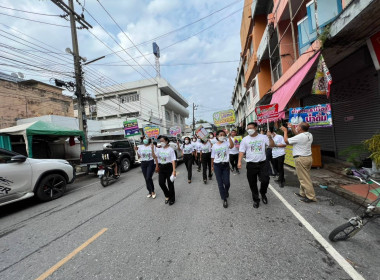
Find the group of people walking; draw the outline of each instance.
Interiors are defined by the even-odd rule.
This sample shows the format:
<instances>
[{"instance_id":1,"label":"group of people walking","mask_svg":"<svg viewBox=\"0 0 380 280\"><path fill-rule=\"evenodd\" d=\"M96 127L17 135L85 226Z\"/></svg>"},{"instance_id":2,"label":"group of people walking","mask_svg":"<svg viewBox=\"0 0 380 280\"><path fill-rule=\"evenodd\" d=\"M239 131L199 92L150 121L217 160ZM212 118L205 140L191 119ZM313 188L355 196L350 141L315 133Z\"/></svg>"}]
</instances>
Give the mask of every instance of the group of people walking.
<instances>
[{"instance_id":1,"label":"group of people walking","mask_svg":"<svg viewBox=\"0 0 380 280\"><path fill-rule=\"evenodd\" d=\"M247 173L247 178L252 195L254 209L258 208L261 200L265 205L269 202L266 195L270 180L269 163L267 156L267 148L271 149L272 157L271 162L274 168L278 173L278 182L280 187L284 187L284 169L285 149L286 145L293 145L293 154L296 164L296 170L300 183L300 192L295 194L301 198L300 200L307 203L316 201L315 195L310 176L310 172L312 160L311 154L312 134L308 133L309 126L306 122L291 128L296 136L289 138L287 128L281 126L284 136L277 134L272 128L264 134L260 134L257 123L252 122L247 125L247 136L239 143L235 138L237 133L234 129L227 135L225 130L218 130L215 136L211 132L207 140L185 137L183 144L176 143L182 153L187 172L188 183L192 183L192 169L195 164L199 173L203 169L203 181L206 185L207 180L211 180L214 172L217 182L220 196L223 202L223 207L227 209L230 186L230 171L240 174L243 158L245 157ZM160 186L165 195L165 203L171 205L175 204L175 197L174 180L176 176L176 154L169 144L169 139L165 136L161 136L157 145L153 145L151 139L143 138L143 144L136 148L141 161L141 166L148 191L148 197L156 198L152 177L155 170L158 174ZM260 180L260 189L257 187Z\"/></svg>"}]
</instances>

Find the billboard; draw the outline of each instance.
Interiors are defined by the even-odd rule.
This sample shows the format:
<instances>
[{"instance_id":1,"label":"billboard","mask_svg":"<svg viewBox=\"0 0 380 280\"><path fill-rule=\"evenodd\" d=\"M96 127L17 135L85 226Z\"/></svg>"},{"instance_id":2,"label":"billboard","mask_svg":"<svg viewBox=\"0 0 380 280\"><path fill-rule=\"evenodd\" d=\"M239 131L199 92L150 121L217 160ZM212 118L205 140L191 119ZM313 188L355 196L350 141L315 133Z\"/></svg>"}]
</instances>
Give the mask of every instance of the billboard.
<instances>
[{"instance_id":1,"label":"billboard","mask_svg":"<svg viewBox=\"0 0 380 280\"><path fill-rule=\"evenodd\" d=\"M260 106L255 108L255 112L257 116L257 121L260 125L261 124L268 122L273 122L278 120L279 118L278 108L278 104L276 103L273 104Z\"/></svg>"},{"instance_id":2,"label":"billboard","mask_svg":"<svg viewBox=\"0 0 380 280\"><path fill-rule=\"evenodd\" d=\"M235 113L234 110L230 109L231 110L227 110L216 112L213 115L213 120L215 125L218 126L224 126L230 124L234 124L236 121Z\"/></svg>"},{"instance_id":3,"label":"billboard","mask_svg":"<svg viewBox=\"0 0 380 280\"><path fill-rule=\"evenodd\" d=\"M141 135L140 131L139 130L137 119L133 119L135 120L124 121L123 123L124 129L124 137L126 138L134 136Z\"/></svg>"},{"instance_id":4,"label":"billboard","mask_svg":"<svg viewBox=\"0 0 380 280\"><path fill-rule=\"evenodd\" d=\"M180 133L181 135L182 130L181 132L181 127L179 126L173 126L175 127L170 127L169 132L170 130L170 135L175 136L179 135Z\"/></svg>"}]
</instances>

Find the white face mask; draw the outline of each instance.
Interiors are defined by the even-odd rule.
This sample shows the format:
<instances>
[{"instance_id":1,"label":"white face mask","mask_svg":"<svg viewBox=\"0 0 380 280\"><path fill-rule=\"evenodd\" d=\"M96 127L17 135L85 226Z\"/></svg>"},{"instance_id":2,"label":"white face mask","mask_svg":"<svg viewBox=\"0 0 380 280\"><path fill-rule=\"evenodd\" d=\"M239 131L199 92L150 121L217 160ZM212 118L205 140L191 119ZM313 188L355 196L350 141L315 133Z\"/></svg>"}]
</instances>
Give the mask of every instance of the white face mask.
<instances>
[{"instance_id":1,"label":"white face mask","mask_svg":"<svg viewBox=\"0 0 380 280\"><path fill-rule=\"evenodd\" d=\"M218 140L222 142L225 141L226 137L224 136L220 136L219 135Z\"/></svg>"},{"instance_id":2,"label":"white face mask","mask_svg":"<svg viewBox=\"0 0 380 280\"><path fill-rule=\"evenodd\" d=\"M213 139L213 135L210 135L210 139Z\"/></svg>"},{"instance_id":3,"label":"white face mask","mask_svg":"<svg viewBox=\"0 0 380 280\"><path fill-rule=\"evenodd\" d=\"M189 142L189 140L185 140L185 143L188 144Z\"/></svg>"},{"instance_id":4,"label":"white face mask","mask_svg":"<svg viewBox=\"0 0 380 280\"><path fill-rule=\"evenodd\" d=\"M194 142L196 142L196 139L191 140Z\"/></svg>"},{"instance_id":5,"label":"white face mask","mask_svg":"<svg viewBox=\"0 0 380 280\"><path fill-rule=\"evenodd\" d=\"M247 131L249 135L253 135L255 133L255 129L248 129Z\"/></svg>"}]
</instances>

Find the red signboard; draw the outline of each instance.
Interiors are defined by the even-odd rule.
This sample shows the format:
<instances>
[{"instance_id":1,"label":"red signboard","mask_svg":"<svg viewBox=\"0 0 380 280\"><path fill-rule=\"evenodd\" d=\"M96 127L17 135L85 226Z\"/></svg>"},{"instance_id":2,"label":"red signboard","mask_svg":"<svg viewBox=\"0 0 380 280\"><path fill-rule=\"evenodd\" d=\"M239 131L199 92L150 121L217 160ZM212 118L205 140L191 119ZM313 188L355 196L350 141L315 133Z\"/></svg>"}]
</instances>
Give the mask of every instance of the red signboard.
<instances>
[{"instance_id":1,"label":"red signboard","mask_svg":"<svg viewBox=\"0 0 380 280\"><path fill-rule=\"evenodd\" d=\"M277 103L273 104L260 106L255 108L255 110L257 117L257 122L260 124L266 123L267 121L271 122L279 120L278 105Z\"/></svg>"},{"instance_id":2,"label":"red signboard","mask_svg":"<svg viewBox=\"0 0 380 280\"><path fill-rule=\"evenodd\" d=\"M371 56L375 66L376 70L380 70L380 32L378 32L367 40L367 44L370 51Z\"/></svg>"}]
</instances>

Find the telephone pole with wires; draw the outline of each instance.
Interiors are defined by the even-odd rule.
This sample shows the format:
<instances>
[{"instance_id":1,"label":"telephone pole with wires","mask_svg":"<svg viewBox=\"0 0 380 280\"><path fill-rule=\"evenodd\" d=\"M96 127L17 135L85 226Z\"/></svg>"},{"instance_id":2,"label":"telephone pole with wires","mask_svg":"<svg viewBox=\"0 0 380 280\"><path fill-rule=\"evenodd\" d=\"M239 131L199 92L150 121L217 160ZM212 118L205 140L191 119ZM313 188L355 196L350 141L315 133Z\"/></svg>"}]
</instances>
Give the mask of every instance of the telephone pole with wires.
<instances>
[{"instance_id":1,"label":"telephone pole with wires","mask_svg":"<svg viewBox=\"0 0 380 280\"><path fill-rule=\"evenodd\" d=\"M87 150L88 145L87 128L87 122L85 110L85 89L83 83L83 75L81 61L82 59L85 63L87 60L79 55L79 49L76 28L77 30L76 23L77 21L81 26L80 28L88 29L93 27L88 23L86 22L83 16L76 13L74 9L74 5L73 0L68 0L68 6L61 0L50 0L65 12L70 17L70 21L73 51L70 50L70 48L66 48L66 52L72 54L74 59L75 77L76 84L75 85L75 94L77 97L78 115L79 125L79 129L84 132L84 136L82 150Z\"/></svg>"},{"instance_id":2,"label":"telephone pole with wires","mask_svg":"<svg viewBox=\"0 0 380 280\"><path fill-rule=\"evenodd\" d=\"M195 133L195 110L197 110L198 106L199 105L195 105L193 102L193 126L192 130L193 132L193 136Z\"/></svg>"}]
</instances>

